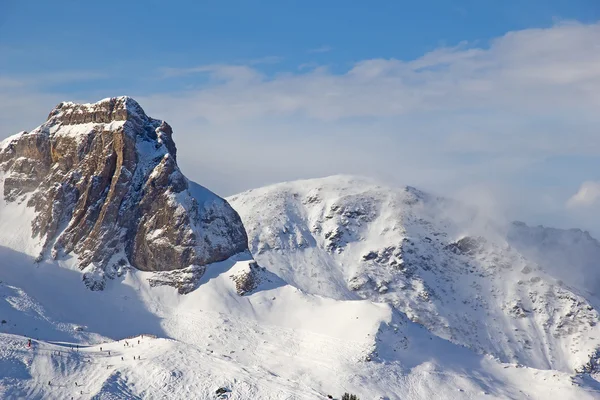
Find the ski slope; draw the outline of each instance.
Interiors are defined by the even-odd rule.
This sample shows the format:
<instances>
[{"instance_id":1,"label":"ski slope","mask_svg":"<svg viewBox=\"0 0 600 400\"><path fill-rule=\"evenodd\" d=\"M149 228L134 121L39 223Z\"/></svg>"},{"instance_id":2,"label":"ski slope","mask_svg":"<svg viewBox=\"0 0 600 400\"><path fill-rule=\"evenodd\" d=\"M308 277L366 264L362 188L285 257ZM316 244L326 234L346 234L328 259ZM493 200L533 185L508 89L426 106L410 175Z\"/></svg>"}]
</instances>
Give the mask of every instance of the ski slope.
<instances>
[{"instance_id":1,"label":"ski slope","mask_svg":"<svg viewBox=\"0 0 600 400\"><path fill-rule=\"evenodd\" d=\"M16 259L13 253L11 267L3 269L1 315L12 315L2 327L0 395L8 399L84 398L105 399L145 399L218 398L215 391L221 387L230 390L223 399L316 399L349 391L364 398L387 399L541 398L590 399L599 393L590 385L573 383L571 374L543 371L500 363L491 357L479 355L435 336L385 305L362 300L336 300L308 294L281 282L269 282L244 296L239 296L230 277L248 268L248 260L231 260L211 266L197 289L188 295L181 295L172 287L151 287L147 282L148 272L130 271L119 281L112 281L104 292L91 292L75 279L63 279L74 271L48 263L37 267L28 259ZM54 298L44 295L43 286L57 288ZM27 348L27 337L34 337L32 348ZM15 284L22 284L26 290L17 290Z\"/></svg>"}]
</instances>

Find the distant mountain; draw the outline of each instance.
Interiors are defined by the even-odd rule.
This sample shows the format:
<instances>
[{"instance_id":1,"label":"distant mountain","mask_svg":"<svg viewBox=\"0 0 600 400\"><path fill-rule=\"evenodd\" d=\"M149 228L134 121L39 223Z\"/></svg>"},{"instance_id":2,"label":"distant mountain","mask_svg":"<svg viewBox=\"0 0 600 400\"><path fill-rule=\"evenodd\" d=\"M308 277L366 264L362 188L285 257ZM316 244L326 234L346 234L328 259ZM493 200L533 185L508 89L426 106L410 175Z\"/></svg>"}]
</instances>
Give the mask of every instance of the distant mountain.
<instances>
[{"instance_id":1,"label":"distant mountain","mask_svg":"<svg viewBox=\"0 0 600 400\"><path fill-rule=\"evenodd\" d=\"M600 243L587 232L579 229L570 229L566 230L540 226L531 227L522 222L515 222L510 227L508 234L508 239L511 244L530 259L541 265L556 278L561 280L567 285L582 292L599 306L600 294Z\"/></svg>"},{"instance_id":2,"label":"distant mountain","mask_svg":"<svg viewBox=\"0 0 600 400\"><path fill-rule=\"evenodd\" d=\"M208 190L185 178L177 166L176 147L172 139L172 128L165 122L148 117L136 101L128 97L108 98L93 104L60 103L50 114L46 122L30 132L22 132L3 141L0 145L0 167L3 172L3 197L11 206L4 213L15 213L14 208L29 207L31 220L21 220L22 224L32 224L26 251L37 252L37 261L46 257L59 258L72 254L77 256L77 268L85 271L85 281L92 290L104 287L104 276L113 277L129 266L148 271L175 270L192 267L196 268L228 258L247 249L247 237L238 215L226 202ZM13 236L16 232L9 230L3 234Z\"/></svg>"},{"instance_id":3,"label":"distant mountain","mask_svg":"<svg viewBox=\"0 0 600 400\"><path fill-rule=\"evenodd\" d=\"M330 178L284 183L249 191L227 199L241 216L249 236L250 250L260 264L306 292L341 299L367 299L388 304L437 335L481 353L493 355L503 362L513 362L535 368L568 371L578 370L595 358L600 342L599 314L593 306L594 300L579 289L590 286L594 280L569 279L567 259L580 266L577 273L597 277L600 260L598 242L580 231L532 230L521 224L513 225L509 232L464 206L450 200L430 195L411 187L397 189L386 187L362 178L335 176Z\"/></svg>"}]
</instances>

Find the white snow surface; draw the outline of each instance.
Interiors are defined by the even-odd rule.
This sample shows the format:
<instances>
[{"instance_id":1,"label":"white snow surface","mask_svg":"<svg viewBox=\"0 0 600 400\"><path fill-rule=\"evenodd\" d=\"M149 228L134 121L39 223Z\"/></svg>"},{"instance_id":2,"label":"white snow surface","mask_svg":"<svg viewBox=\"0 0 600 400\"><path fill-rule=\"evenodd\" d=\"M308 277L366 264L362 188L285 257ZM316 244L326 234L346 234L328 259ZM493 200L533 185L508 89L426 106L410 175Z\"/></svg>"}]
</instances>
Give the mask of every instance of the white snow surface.
<instances>
[{"instance_id":1,"label":"white snow surface","mask_svg":"<svg viewBox=\"0 0 600 400\"><path fill-rule=\"evenodd\" d=\"M366 249L378 250L365 242L380 235L379 245L395 244L394 229L382 234L383 220L379 226L368 220L352 221L358 216L347 208L344 250L329 252L325 241L313 231L311 206L338 203L342 192L367 214L382 204L378 196L364 197L365 190L382 195L389 189L352 178L338 177L327 180L293 183L253 191L230 199L247 224L254 256L264 268L257 287L242 297L237 293L232 277L246 273L253 260L248 253L208 266L195 291L182 296L171 286L151 286L148 281L158 274L129 269L108 283L103 291L92 292L81 284L82 272L74 268L75 260L33 262L40 245L30 238L31 211L25 203L7 203L0 199L0 372L0 399L326 399L329 394L339 399L344 392L356 393L361 399L591 399L600 397L600 386L588 375L577 376L568 368L547 368L532 357L528 366L487 354L480 354L445 337L443 329L410 320L431 312L443 323L456 323L443 308L456 306L461 301L418 307L410 292L403 307L397 306L385 293L397 293L391 279L386 292L379 287L372 296L364 290L348 290L349 279L359 274L375 274L345 256L353 252L361 257ZM415 206L414 197L427 196L415 190L400 191L403 201ZM416 237L393 218L397 216L390 212L384 218L397 226L403 237ZM508 291L512 284L510 273L504 285L492 284L487 289ZM444 232L453 239L465 234L448 226ZM509 316L495 327L514 329ZM331 225L321 225L323 234L339 222L333 216ZM423 288L433 282L422 274ZM319 198L319 203L304 203L312 197ZM531 321L519 325L526 333ZM456 290L468 290L470 280ZM381 271L379 277L386 281L388 272ZM215 393L220 387L228 390L219 396ZM459 312L473 312L466 305ZM261 208L261 216L250 213ZM428 216L424 206L420 217ZM551 307L563 307L558 300ZM485 318L483 310L476 318Z\"/></svg>"}]
</instances>

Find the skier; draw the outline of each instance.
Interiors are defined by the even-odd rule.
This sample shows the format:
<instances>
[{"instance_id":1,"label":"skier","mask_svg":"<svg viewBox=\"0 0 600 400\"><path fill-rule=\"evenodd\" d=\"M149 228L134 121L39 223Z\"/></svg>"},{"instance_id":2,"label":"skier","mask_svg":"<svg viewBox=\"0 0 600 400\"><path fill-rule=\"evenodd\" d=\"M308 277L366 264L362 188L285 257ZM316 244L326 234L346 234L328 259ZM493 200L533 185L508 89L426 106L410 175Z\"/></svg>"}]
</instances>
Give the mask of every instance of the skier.
<instances>
[{"instance_id":1,"label":"skier","mask_svg":"<svg viewBox=\"0 0 600 400\"><path fill-rule=\"evenodd\" d=\"M102 351L102 347L100 347L100 351Z\"/></svg>"},{"instance_id":2,"label":"skier","mask_svg":"<svg viewBox=\"0 0 600 400\"><path fill-rule=\"evenodd\" d=\"M28 348L32 347L31 346L31 339L28 339Z\"/></svg>"}]
</instances>

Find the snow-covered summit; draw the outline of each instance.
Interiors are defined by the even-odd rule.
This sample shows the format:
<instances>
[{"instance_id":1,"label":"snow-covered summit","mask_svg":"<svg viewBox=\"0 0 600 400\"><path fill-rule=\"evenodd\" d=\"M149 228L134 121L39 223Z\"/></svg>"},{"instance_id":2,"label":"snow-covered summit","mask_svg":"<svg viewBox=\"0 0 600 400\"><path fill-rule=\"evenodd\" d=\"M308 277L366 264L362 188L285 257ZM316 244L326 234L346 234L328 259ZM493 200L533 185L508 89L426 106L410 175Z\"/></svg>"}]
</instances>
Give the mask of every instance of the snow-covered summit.
<instances>
[{"instance_id":1,"label":"snow-covered summit","mask_svg":"<svg viewBox=\"0 0 600 400\"><path fill-rule=\"evenodd\" d=\"M249 236L250 250L260 264L306 292L342 299L364 298L387 303L439 336L507 362L515 362L537 368L571 371L587 363L600 343L599 315L583 293L564 284L549 266L519 250L493 222L457 202L431 195L411 187L391 188L363 178L336 176L327 178L283 183L249 191L228 199L241 216Z\"/></svg>"}]
</instances>

